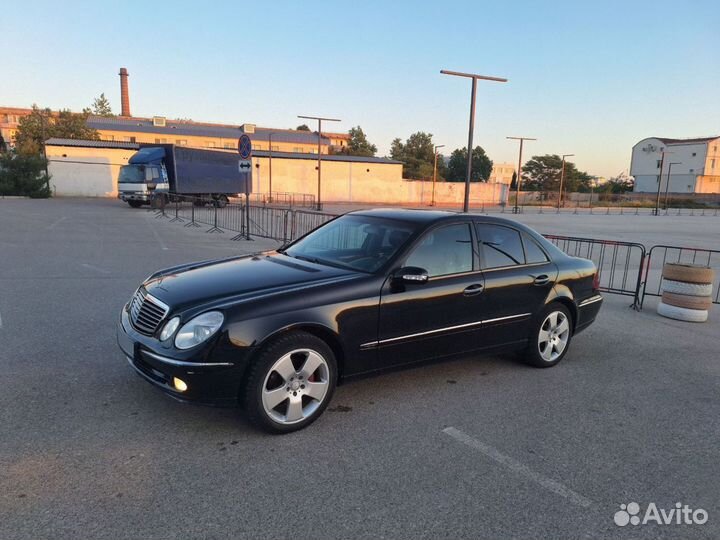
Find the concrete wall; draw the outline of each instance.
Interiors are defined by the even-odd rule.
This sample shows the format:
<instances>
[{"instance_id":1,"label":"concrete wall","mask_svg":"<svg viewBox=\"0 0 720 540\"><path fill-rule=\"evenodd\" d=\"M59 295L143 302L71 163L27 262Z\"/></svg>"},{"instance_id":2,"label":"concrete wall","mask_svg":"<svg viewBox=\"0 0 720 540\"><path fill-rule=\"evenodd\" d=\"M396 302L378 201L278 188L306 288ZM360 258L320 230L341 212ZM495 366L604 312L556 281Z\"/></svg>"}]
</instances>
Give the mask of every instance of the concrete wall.
<instances>
[{"instance_id":1,"label":"concrete wall","mask_svg":"<svg viewBox=\"0 0 720 540\"><path fill-rule=\"evenodd\" d=\"M344 161L326 161L322 161L322 186L321 199L325 202L345 202L389 204L431 204L433 190L431 181L411 181L402 179L402 163L388 163ZM58 196L88 196L117 197L117 180L120 166L125 165L135 150L57 146L48 145L46 151L50 161L51 185ZM317 161L313 159L294 159L275 157L272 161L273 172L272 191L317 195ZM500 184L471 183L470 199L474 203L494 204L507 200L508 186ZM464 183L437 182L435 188L435 203L440 204L462 204L464 195ZM269 157L253 157L253 193L266 193L270 191L269 178Z\"/></svg>"},{"instance_id":2,"label":"concrete wall","mask_svg":"<svg viewBox=\"0 0 720 540\"><path fill-rule=\"evenodd\" d=\"M325 202L384 203L388 204L429 204L432 199L432 181L402 180L402 164L369 163L322 161L322 176L321 199ZM316 160L272 158L272 191L317 194ZM507 187L500 184L472 183L471 188L470 199L477 203L496 203L507 199ZM437 182L435 189L435 201L439 204L461 204L464 196L464 183ZM269 159L256 157L252 159L254 164L253 192L266 193L270 191L269 172Z\"/></svg>"},{"instance_id":3,"label":"concrete wall","mask_svg":"<svg viewBox=\"0 0 720 540\"><path fill-rule=\"evenodd\" d=\"M48 145L45 150L49 161L48 168L51 175L50 185L56 195L65 196L117 197L117 181L120 167L127 164L128 159L136 152L135 150L57 146Z\"/></svg>"}]
</instances>

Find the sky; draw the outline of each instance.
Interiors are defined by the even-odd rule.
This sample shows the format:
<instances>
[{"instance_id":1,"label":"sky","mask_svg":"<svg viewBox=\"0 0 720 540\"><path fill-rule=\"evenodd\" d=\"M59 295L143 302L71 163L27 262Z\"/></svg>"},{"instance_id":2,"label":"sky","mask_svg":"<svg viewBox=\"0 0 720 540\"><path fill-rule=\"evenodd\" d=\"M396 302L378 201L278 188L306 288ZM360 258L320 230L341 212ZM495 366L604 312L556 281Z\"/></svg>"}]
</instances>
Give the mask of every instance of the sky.
<instances>
[{"instance_id":1,"label":"sky","mask_svg":"<svg viewBox=\"0 0 720 540\"><path fill-rule=\"evenodd\" d=\"M442 68L508 78L508 83L478 82L474 141L496 162L517 162L517 144L506 136L536 137L538 141L525 143L525 157L543 154L572 154L579 169L608 178L628 169L632 144L648 136L689 137L720 134L720 36L717 1L531 2L442 1L347 2L287 1L215 2L42 2L9 2L2 8L0 42L0 106L68 108L79 111L103 91L117 113L120 108L118 69L128 68L132 114L294 129L301 122L296 115L319 115L343 119L328 129L341 132L359 124L384 156L394 138L425 130L447 151L467 145L471 81L439 74Z\"/></svg>"}]
</instances>

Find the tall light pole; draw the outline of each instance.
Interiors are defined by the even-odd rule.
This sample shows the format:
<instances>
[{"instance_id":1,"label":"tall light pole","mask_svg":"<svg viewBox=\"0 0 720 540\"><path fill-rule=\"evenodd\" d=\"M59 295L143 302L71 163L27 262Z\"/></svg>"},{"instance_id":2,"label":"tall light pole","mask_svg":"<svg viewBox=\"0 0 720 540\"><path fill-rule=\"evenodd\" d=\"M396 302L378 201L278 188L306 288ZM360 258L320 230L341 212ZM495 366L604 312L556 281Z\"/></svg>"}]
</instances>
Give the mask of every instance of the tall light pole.
<instances>
[{"instance_id":1,"label":"tall light pole","mask_svg":"<svg viewBox=\"0 0 720 540\"><path fill-rule=\"evenodd\" d=\"M562 162L560 182L559 188L558 209L562 206L562 193L564 180L565 168L565 161L566 157L574 156L574 154L563 154L562 157Z\"/></svg>"},{"instance_id":2,"label":"tall light pole","mask_svg":"<svg viewBox=\"0 0 720 540\"><path fill-rule=\"evenodd\" d=\"M434 170L433 174L432 195L431 206L435 206L435 187L437 175L438 149L443 147L446 145L434 145Z\"/></svg>"},{"instance_id":3,"label":"tall light pole","mask_svg":"<svg viewBox=\"0 0 720 540\"><path fill-rule=\"evenodd\" d=\"M519 211L518 205L519 201L520 188L522 172L522 162L523 144L525 140L532 141L536 141L536 138L522 137L506 137L506 139L516 140L520 140L519 151L518 166L516 180L516 199L514 208L513 213L517 214Z\"/></svg>"},{"instance_id":4,"label":"tall light pole","mask_svg":"<svg viewBox=\"0 0 720 540\"><path fill-rule=\"evenodd\" d=\"M668 172L668 176L666 184L664 203L665 208L667 211L668 205L668 200L669 184L671 180L671 170L673 165L677 165L682 163L680 162L670 162L669 165Z\"/></svg>"},{"instance_id":5,"label":"tall light pole","mask_svg":"<svg viewBox=\"0 0 720 540\"><path fill-rule=\"evenodd\" d=\"M272 137L278 133L272 132L268 134L269 146L269 155L268 153L269 161L269 202L272 203L272 197L273 199L272 190Z\"/></svg>"},{"instance_id":6,"label":"tall light pole","mask_svg":"<svg viewBox=\"0 0 720 540\"><path fill-rule=\"evenodd\" d=\"M342 120L338 119L313 116L308 116L298 115L298 118L316 120L318 121L318 144L317 155L318 159L317 166L318 173L317 190L317 205L316 209L319 211L322 210L321 195L321 142L322 136L321 134L322 120L338 122Z\"/></svg>"},{"instance_id":7,"label":"tall light pole","mask_svg":"<svg viewBox=\"0 0 720 540\"><path fill-rule=\"evenodd\" d=\"M665 150L661 150L661 157L659 169L660 169L658 180L657 196L656 200L655 215L658 216L659 214L660 199L661 193L662 175L665 157L666 154L670 154L675 153Z\"/></svg>"},{"instance_id":8,"label":"tall light pole","mask_svg":"<svg viewBox=\"0 0 720 540\"><path fill-rule=\"evenodd\" d=\"M469 201L470 183L472 171L472 160L474 123L476 94L476 84L478 79L499 82L507 82L506 78L493 77L467 73L444 70L440 70L441 74L470 78L472 82L470 113L468 143L468 151L464 200L463 211L467 213L469 210Z\"/></svg>"}]
</instances>

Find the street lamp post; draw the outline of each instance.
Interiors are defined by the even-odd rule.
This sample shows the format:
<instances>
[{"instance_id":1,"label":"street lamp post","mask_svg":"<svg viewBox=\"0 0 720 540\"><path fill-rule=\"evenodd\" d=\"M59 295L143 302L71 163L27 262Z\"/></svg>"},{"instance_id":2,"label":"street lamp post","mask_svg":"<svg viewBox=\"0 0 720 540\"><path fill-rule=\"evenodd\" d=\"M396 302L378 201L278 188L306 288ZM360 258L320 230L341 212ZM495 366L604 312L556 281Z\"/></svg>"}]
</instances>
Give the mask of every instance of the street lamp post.
<instances>
[{"instance_id":1,"label":"street lamp post","mask_svg":"<svg viewBox=\"0 0 720 540\"><path fill-rule=\"evenodd\" d=\"M574 154L563 154L562 157L562 164L560 182L559 191L558 206L557 206L559 210L562 205L562 193L564 180L565 168L565 161L566 157L574 156Z\"/></svg>"},{"instance_id":2,"label":"street lamp post","mask_svg":"<svg viewBox=\"0 0 720 540\"><path fill-rule=\"evenodd\" d=\"M476 91L476 84L478 79L499 82L507 82L506 78L493 77L467 73L444 70L440 70L441 74L464 77L472 79L472 83L469 126L468 145L468 151L464 200L463 211L467 213L469 210L469 200L470 182L472 171L472 149L474 126Z\"/></svg>"},{"instance_id":3,"label":"street lamp post","mask_svg":"<svg viewBox=\"0 0 720 540\"><path fill-rule=\"evenodd\" d=\"M316 120L318 121L318 144L317 155L318 159L317 164L318 175L317 186L317 204L316 208L318 211L322 210L321 195L321 142L322 136L321 134L322 120L338 122L342 120L337 119L313 116L306 116L298 115L298 118Z\"/></svg>"},{"instance_id":4,"label":"street lamp post","mask_svg":"<svg viewBox=\"0 0 720 540\"><path fill-rule=\"evenodd\" d=\"M668 175L666 185L664 202L665 210L667 210L668 206L668 200L669 184L671 180L671 174L672 166L675 165L681 164L681 162L670 162L669 164L668 171Z\"/></svg>"},{"instance_id":5,"label":"street lamp post","mask_svg":"<svg viewBox=\"0 0 720 540\"><path fill-rule=\"evenodd\" d=\"M666 154L671 154L675 152L670 152L666 150L661 150L661 157L659 169L660 169L658 180L657 196L656 200L655 215L658 216L659 214L659 210L661 193L662 175L665 157Z\"/></svg>"},{"instance_id":6,"label":"street lamp post","mask_svg":"<svg viewBox=\"0 0 720 540\"><path fill-rule=\"evenodd\" d=\"M437 175L438 149L443 147L446 145L435 145L434 150L434 170L433 174L432 195L431 206L435 206L435 187Z\"/></svg>"},{"instance_id":7,"label":"street lamp post","mask_svg":"<svg viewBox=\"0 0 720 540\"><path fill-rule=\"evenodd\" d=\"M516 198L515 205L513 211L515 214L519 213L519 206L518 208L519 200L520 189L522 170L522 162L523 144L525 140L534 141L538 140L536 138L522 137L506 137L506 139L516 140L520 140L519 151L518 166L516 180Z\"/></svg>"},{"instance_id":8,"label":"street lamp post","mask_svg":"<svg viewBox=\"0 0 720 540\"><path fill-rule=\"evenodd\" d=\"M276 133L273 132L268 134L269 146L268 150L269 166L269 177L268 198L268 202L272 204L272 138Z\"/></svg>"}]
</instances>

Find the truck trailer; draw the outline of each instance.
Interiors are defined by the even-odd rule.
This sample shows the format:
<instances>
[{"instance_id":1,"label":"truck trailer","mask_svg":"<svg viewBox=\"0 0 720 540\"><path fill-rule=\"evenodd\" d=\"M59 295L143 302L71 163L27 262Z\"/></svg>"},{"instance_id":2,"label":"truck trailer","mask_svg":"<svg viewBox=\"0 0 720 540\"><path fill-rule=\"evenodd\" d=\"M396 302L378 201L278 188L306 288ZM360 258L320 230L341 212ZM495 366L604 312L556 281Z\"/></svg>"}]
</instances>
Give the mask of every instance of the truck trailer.
<instances>
[{"instance_id":1,"label":"truck trailer","mask_svg":"<svg viewBox=\"0 0 720 540\"><path fill-rule=\"evenodd\" d=\"M245 181L249 175L240 173L238 165L238 153L230 152L190 148L169 144L142 145L137 152L129 158L128 165L121 166L118 181L118 198L126 202L132 207L136 208L158 199L168 202L174 200L178 196L191 196L196 198L195 202L201 204L211 202L219 206L224 206L230 197L246 191Z\"/></svg>"}]
</instances>

